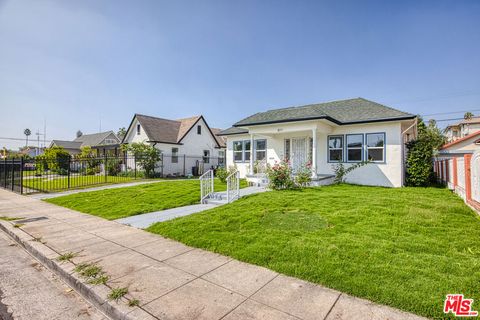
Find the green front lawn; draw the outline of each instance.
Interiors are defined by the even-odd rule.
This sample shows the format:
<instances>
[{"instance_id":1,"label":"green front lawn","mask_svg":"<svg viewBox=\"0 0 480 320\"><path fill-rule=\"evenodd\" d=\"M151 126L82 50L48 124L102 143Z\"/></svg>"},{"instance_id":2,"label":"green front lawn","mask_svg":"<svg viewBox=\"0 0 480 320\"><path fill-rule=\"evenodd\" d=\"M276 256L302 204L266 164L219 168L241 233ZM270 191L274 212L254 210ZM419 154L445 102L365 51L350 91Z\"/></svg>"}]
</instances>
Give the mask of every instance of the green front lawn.
<instances>
[{"instance_id":1,"label":"green front lawn","mask_svg":"<svg viewBox=\"0 0 480 320\"><path fill-rule=\"evenodd\" d=\"M42 176L38 177L30 175L31 176L25 176L23 180L23 185L27 193L30 189L45 192L51 192L90 187L95 187L100 185L130 182L134 180L132 177L110 176L95 175L75 176L71 176L70 179L66 176L58 176L54 175L48 176Z\"/></svg>"},{"instance_id":2,"label":"green front lawn","mask_svg":"<svg viewBox=\"0 0 480 320\"><path fill-rule=\"evenodd\" d=\"M96 191L80 193L44 200L51 203L69 208L82 212L94 215L110 220L117 219L134 215L162 210L199 203L200 195L200 183L198 179L190 180L167 180L160 182L129 187ZM217 180L215 182L215 191L221 191L226 190L226 185ZM241 188L247 185L246 181L241 180Z\"/></svg>"},{"instance_id":3,"label":"green front lawn","mask_svg":"<svg viewBox=\"0 0 480 320\"><path fill-rule=\"evenodd\" d=\"M448 190L433 188L387 188L340 185L294 191L269 192L250 196L221 207L166 222L154 224L148 230L193 246L224 254L243 261L267 267L278 272L300 278L377 302L429 317L443 317L443 302L447 293L463 293L466 297L475 299L474 308L480 311L480 217L465 205L462 200Z\"/></svg>"}]
</instances>

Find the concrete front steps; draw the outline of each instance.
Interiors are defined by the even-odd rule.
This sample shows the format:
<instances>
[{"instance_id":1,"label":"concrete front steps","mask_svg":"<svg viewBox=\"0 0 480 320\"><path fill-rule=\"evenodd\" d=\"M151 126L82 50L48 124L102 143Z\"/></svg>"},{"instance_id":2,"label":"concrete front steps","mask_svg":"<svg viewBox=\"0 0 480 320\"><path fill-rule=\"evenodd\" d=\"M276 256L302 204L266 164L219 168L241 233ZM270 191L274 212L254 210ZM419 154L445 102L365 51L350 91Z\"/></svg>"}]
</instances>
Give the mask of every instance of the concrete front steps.
<instances>
[{"instance_id":1,"label":"concrete front steps","mask_svg":"<svg viewBox=\"0 0 480 320\"><path fill-rule=\"evenodd\" d=\"M221 192L216 192L212 194L209 198L205 200L205 203L210 204L219 205L223 205L228 203L227 200L227 193L228 192L225 191ZM262 186L251 186L239 190L239 197L236 199L232 199L231 202L232 202L238 199L247 195L258 193L266 191L266 188Z\"/></svg>"}]
</instances>

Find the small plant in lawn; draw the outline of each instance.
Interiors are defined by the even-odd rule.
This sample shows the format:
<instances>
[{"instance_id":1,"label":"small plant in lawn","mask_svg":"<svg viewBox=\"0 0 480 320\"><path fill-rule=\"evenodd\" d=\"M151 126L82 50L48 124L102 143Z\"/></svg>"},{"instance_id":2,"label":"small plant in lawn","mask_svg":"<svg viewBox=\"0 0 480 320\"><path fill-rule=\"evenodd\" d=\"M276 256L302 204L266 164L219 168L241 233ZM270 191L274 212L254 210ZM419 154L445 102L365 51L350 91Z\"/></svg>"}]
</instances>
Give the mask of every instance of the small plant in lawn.
<instances>
[{"instance_id":1,"label":"small plant in lawn","mask_svg":"<svg viewBox=\"0 0 480 320\"><path fill-rule=\"evenodd\" d=\"M69 261L78 255L78 253L71 252L67 252L57 257L57 261L63 262L65 261Z\"/></svg>"},{"instance_id":2,"label":"small plant in lawn","mask_svg":"<svg viewBox=\"0 0 480 320\"><path fill-rule=\"evenodd\" d=\"M24 219L20 217L14 217L0 216L0 220L8 221L12 221Z\"/></svg>"},{"instance_id":3,"label":"small plant in lawn","mask_svg":"<svg viewBox=\"0 0 480 320\"><path fill-rule=\"evenodd\" d=\"M129 301L128 304L129 307L133 307L138 306L140 305L140 301L137 299L133 299Z\"/></svg>"},{"instance_id":4,"label":"small plant in lawn","mask_svg":"<svg viewBox=\"0 0 480 320\"><path fill-rule=\"evenodd\" d=\"M274 190L288 189L292 189L296 186L292 178L292 172L288 162L286 161L282 161L274 164L271 168L270 167L267 171L268 178L270 182L270 188Z\"/></svg>"},{"instance_id":5,"label":"small plant in lawn","mask_svg":"<svg viewBox=\"0 0 480 320\"><path fill-rule=\"evenodd\" d=\"M109 292L108 299L111 300L117 301L120 299L128 293L128 288L122 287L124 288L112 288L110 294Z\"/></svg>"}]
</instances>

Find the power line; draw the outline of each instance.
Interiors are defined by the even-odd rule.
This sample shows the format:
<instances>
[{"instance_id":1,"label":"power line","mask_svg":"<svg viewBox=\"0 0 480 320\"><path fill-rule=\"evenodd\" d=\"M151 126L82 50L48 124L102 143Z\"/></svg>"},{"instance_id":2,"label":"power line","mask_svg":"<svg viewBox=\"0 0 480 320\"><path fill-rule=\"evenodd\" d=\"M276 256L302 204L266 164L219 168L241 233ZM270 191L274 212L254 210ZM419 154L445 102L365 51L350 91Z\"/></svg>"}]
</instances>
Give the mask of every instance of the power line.
<instances>
[{"instance_id":1,"label":"power line","mask_svg":"<svg viewBox=\"0 0 480 320\"><path fill-rule=\"evenodd\" d=\"M19 141L24 141L27 139L23 138L19 138L5 137L0 137L0 140L4 140ZM52 140L44 140L44 141L48 142L46 141L50 142Z\"/></svg>"},{"instance_id":2,"label":"power line","mask_svg":"<svg viewBox=\"0 0 480 320\"><path fill-rule=\"evenodd\" d=\"M473 110L456 111L452 112L437 113L429 114L423 114L420 116L425 116L425 117L429 116L442 115L454 114L459 113L473 112L477 112L480 111L480 109L475 109Z\"/></svg>"}]
</instances>

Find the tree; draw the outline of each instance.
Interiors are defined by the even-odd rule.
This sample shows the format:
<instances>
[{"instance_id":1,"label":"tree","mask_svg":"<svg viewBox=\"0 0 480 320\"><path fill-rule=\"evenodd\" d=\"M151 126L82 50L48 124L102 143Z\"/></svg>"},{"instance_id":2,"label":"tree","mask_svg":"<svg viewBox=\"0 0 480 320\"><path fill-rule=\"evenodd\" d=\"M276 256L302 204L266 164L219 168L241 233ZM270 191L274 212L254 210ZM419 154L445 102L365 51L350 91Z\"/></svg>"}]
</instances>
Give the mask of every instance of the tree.
<instances>
[{"instance_id":1,"label":"tree","mask_svg":"<svg viewBox=\"0 0 480 320\"><path fill-rule=\"evenodd\" d=\"M69 166L71 155L62 147L55 146L50 148L46 148L44 154L36 157L39 159L38 164L42 167L41 171L45 171L48 169L52 171L62 175L67 174L67 170L69 169Z\"/></svg>"},{"instance_id":2,"label":"tree","mask_svg":"<svg viewBox=\"0 0 480 320\"><path fill-rule=\"evenodd\" d=\"M78 138L82 136L83 134L84 133L80 130L79 129L76 133L76 137Z\"/></svg>"},{"instance_id":3,"label":"tree","mask_svg":"<svg viewBox=\"0 0 480 320\"><path fill-rule=\"evenodd\" d=\"M418 118L417 130L418 134L417 139L407 143L408 154L406 164L406 184L409 186L420 186L424 187L429 186L435 183L435 177L433 169L433 158L436 154L441 146L446 142L446 138L441 131L436 125L435 121L430 121L427 126L419 116Z\"/></svg>"},{"instance_id":4,"label":"tree","mask_svg":"<svg viewBox=\"0 0 480 320\"><path fill-rule=\"evenodd\" d=\"M474 115L473 114L472 112L466 112L464 115L464 119L467 120L468 120L472 119Z\"/></svg>"},{"instance_id":5,"label":"tree","mask_svg":"<svg viewBox=\"0 0 480 320\"><path fill-rule=\"evenodd\" d=\"M145 170L146 177L154 177L155 173L155 168L157 167L157 163L161 160L161 155L160 151L156 148L150 145L142 143L133 143L128 145L124 145L123 149L134 154L136 161L139 165L141 167Z\"/></svg>"},{"instance_id":6,"label":"tree","mask_svg":"<svg viewBox=\"0 0 480 320\"><path fill-rule=\"evenodd\" d=\"M27 148L28 144L28 138L31 134L31 130L27 128L24 130L24 134L26 137L26 145L25 145Z\"/></svg>"},{"instance_id":7,"label":"tree","mask_svg":"<svg viewBox=\"0 0 480 320\"><path fill-rule=\"evenodd\" d=\"M120 127L117 133L117 135L120 139L121 140L125 137L126 133L126 131L125 127L121 127L121 129Z\"/></svg>"}]
</instances>

